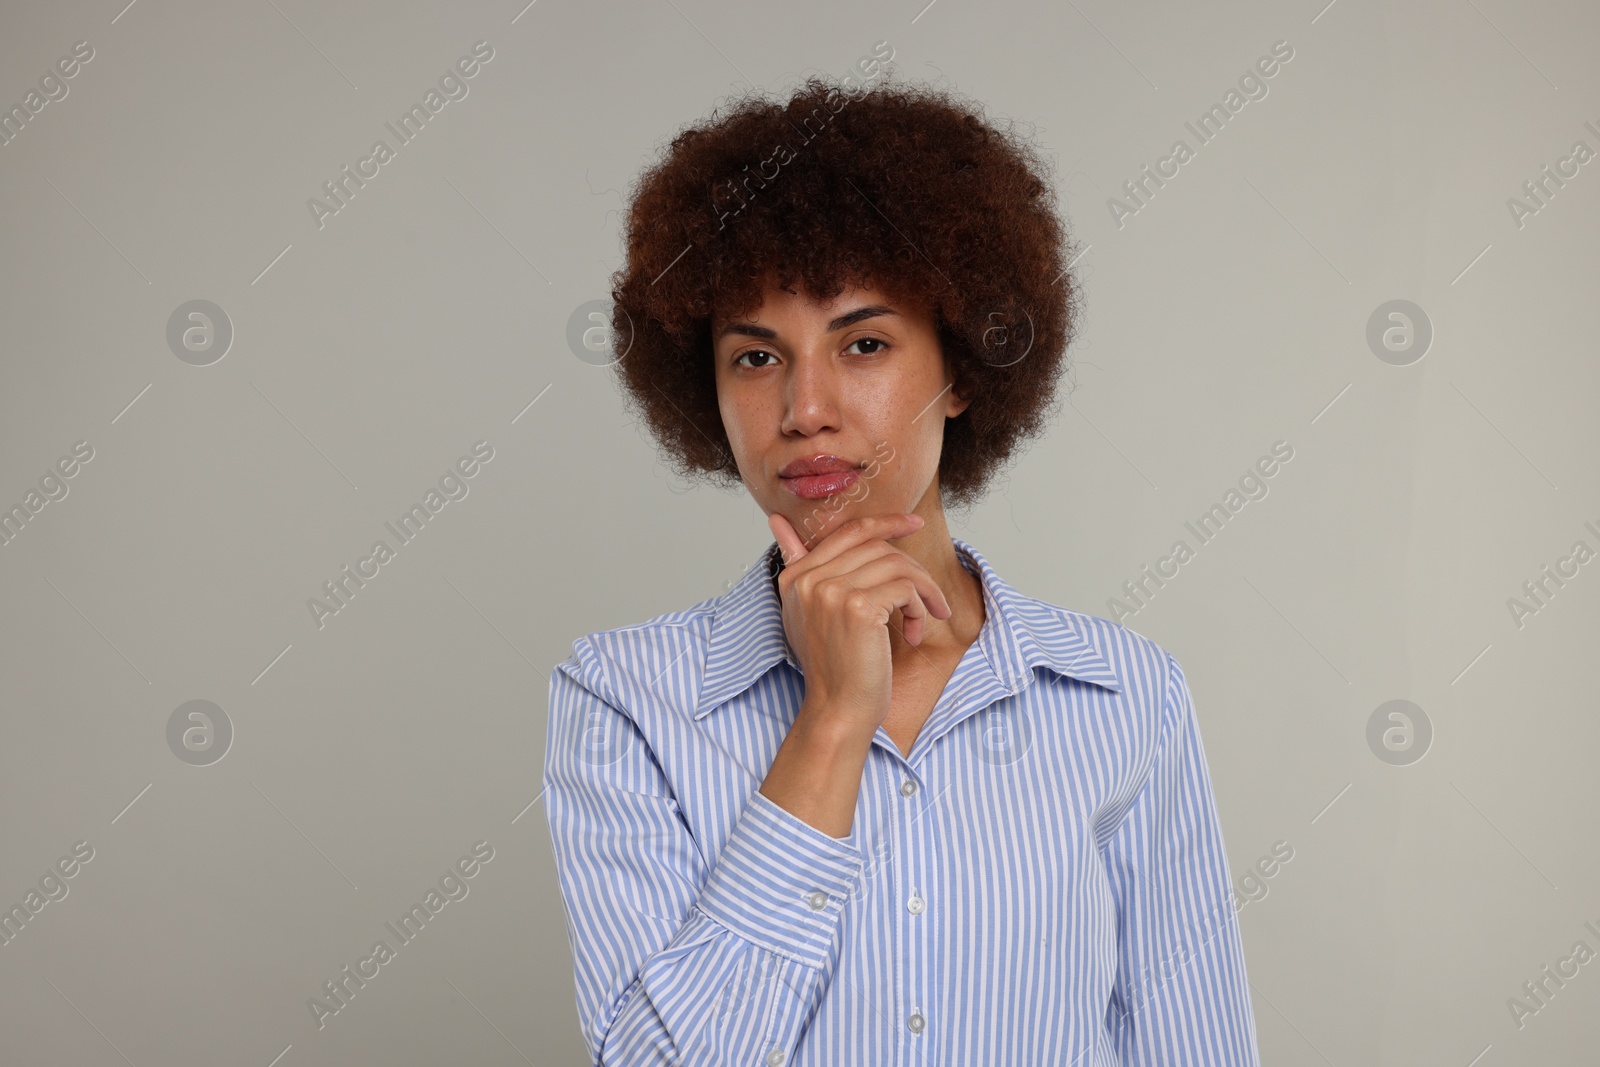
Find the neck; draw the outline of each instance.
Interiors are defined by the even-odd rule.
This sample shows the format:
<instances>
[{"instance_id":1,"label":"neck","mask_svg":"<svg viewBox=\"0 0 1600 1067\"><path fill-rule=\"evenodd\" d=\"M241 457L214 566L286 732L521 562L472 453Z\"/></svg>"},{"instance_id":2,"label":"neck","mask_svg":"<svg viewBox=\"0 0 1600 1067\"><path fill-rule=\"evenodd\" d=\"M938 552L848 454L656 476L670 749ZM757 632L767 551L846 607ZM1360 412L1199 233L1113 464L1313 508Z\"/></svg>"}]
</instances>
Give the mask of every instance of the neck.
<instances>
[{"instance_id":1,"label":"neck","mask_svg":"<svg viewBox=\"0 0 1600 1067\"><path fill-rule=\"evenodd\" d=\"M891 541L892 545L923 566L939 586L953 611L950 618L941 620L928 613L923 620L923 636L919 645L912 645L903 638L904 623L902 611L896 610L890 618L891 653L897 661L931 649L966 648L975 639L986 617L982 580L963 565L948 529L942 509L934 496L932 506L919 506L915 511L925 519L923 527L910 535Z\"/></svg>"}]
</instances>

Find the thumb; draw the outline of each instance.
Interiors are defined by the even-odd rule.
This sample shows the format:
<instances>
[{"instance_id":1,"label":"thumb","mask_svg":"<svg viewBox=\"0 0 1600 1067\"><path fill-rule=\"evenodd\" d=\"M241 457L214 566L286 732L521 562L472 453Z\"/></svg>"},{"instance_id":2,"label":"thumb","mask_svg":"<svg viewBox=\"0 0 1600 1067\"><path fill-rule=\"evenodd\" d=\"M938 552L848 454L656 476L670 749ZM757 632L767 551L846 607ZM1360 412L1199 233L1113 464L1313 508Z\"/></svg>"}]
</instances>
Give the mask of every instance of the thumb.
<instances>
[{"instance_id":1,"label":"thumb","mask_svg":"<svg viewBox=\"0 0 1600 1067\"><path fill-rule=\"evenodd\" d=\"M786 517L779 513L774 512L768 516L769 527L779 544L785 564L790 564L809 553L802 540Z\"/></svg>"}]
</instances>

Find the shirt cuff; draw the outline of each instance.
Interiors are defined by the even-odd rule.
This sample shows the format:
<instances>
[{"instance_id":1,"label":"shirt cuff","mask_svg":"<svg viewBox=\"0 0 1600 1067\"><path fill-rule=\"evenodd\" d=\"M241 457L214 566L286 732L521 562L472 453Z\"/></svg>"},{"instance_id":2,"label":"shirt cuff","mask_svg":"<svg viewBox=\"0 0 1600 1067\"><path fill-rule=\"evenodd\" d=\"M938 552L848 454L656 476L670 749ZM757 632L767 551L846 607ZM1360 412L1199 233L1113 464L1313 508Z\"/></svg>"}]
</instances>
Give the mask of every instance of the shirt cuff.
<instances>
[{"instance_id":1,"label":"shirt cuff","mask_svg":"<svg viewBox=\"0 0 1600 1067\"><path fill-rule=\"evenodd\" d=\"M826 963L842 909L862 870L862 857L852 835L844 839L835 838L808 824L758 791L753 794L703 887L698 906L709 918L769 951L819 968Z\"/></svg>"}]
</instances>

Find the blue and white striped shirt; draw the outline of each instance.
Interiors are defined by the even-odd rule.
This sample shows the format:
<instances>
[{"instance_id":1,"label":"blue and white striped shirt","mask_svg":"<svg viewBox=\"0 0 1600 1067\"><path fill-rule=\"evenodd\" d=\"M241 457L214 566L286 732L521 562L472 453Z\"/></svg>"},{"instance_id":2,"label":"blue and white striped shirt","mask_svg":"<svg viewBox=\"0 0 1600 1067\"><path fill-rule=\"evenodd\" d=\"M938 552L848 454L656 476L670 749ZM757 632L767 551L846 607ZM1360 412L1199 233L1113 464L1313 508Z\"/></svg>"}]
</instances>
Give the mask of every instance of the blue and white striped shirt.
<instances>
[{"instance_id":1,"label":"blue and white striped shirt","mask_svg":"<svg viewBox=\"0 0 1600 1067\"><path fill-rule=\"evenodd\" d=\"M803 700L804 680L784 634L774 576L781 561L775 541L729 592L643 624L586 635L552 674L544 776L546 811L575 964L578 1014L593 1063L613 1065L1061 1065L1065 1067L1259 1067L1236 905L1201 739L1185 677L1170 652L1121 625L1020 595L964 539L952 538L964 566L982 580L987 617L906 755L881 727L871 744L850 836L837 839L807 824L757 791Z\"/></svg>"}]
</instances>

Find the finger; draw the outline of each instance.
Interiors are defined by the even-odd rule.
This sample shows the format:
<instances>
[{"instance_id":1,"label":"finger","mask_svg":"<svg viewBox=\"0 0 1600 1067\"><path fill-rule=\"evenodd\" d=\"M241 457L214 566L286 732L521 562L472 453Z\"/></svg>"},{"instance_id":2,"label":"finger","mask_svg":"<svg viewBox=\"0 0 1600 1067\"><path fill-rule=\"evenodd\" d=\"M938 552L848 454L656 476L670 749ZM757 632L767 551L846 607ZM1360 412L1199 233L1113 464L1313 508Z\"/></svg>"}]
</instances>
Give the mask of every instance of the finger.
<instances>
[{"instance_id":1,"label":"finger","mask_svg":"<svg viewBox=\"0 0 1600 1067\"><path fill-rule=\"evenodd\" d=\"M779 544L783 559L786 565L792 563L808 554L808 550L790 522L780 513L774 512L768 516L769 527Z\"/></svg>"},{"instance_id":2,"label":"finger","mask_svg":"<svg viewBox=\"0 0 1600 1067\"><path fill-rule=\"evenodd\" d=\"M810 566L817 566L836 558L844 552L874 538L890 540L906 536L921 528L923 519L914 513L890 513L856 518L843 524L830 533L807 553Z\"/></svg>"},{"instance_id":3,"label":"finger","mask_svg":"<svg viewBox=\"0 0 1600 1067\"><path fill-rule=\"evenodd\" d=\"M906 604L899 605L902 616L902 635L906 641L914 646L920 644L925 628L924 619L926 615L914 585Z\"/></svg>"},{"instance_id":4,"label":"finger","mask_svg":"<svg viewBox=\"0 0 1600 1067\"><path fill-rule=\"evenodd\" d=\"M909 603L893 605L901 608L903 617L909 622L912 618L920 619L929 614L938 619L949 619L953 613L943 590L920 563L896 549L886 548L879 556L867 558L857 565L850 566L856 554L870 552L874 546L869 544L852 551L834 562L833 566L848 569L839 571L854 587L865 591L877 588L886 588L905 581Z\"/></svg>"},{"instance_id":5,"label":"finger","mask_svg":"<svg viewBox=\"0 0 1600 1067\"><path fill-rule=\"evenodd\" d=\"M837 576L845 578L853 588L863 591L905 579L911 583L916 593L915 608L905 614L921 617L925 613L942 620L953 617L953 610L943 589L920 562L881 540L873 540L849 549L833 560L808 568L817 577Z\"/></svg>"},{"instance_id":6,"label":"finger","mask_svg":"<svg viewBox=\"0 0 1600 1067\"><path fill-rule=\"evenodd\" d=\"M828 581L844 583L844 587L859 595L880 616L879 623L893 628L893 616L898 609L902 615L902 627L895 628L910 640L909 632L915 631L920 638L921 621L926 615L926 610L916 585L905 574L896 574L886 581L862 584L854 574L835 575Z\"/></svg>"},{"instance_id":7,"label":"finger","mask_svg":"<svg viewBox=\"0 0 1600 1067\"><path fill-rule=\"evenodd\" d=\"M919 599L914 603L918 617L925 613L942 620L953 616L953 610L943 589L921 563L900 550L891 548L882 558L882 562L892 567L904 568L893 570L892 575L906 577L912 582Z\"/></svg>"}]
</instances>

